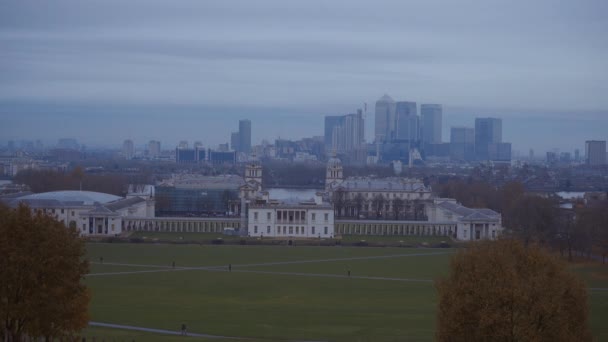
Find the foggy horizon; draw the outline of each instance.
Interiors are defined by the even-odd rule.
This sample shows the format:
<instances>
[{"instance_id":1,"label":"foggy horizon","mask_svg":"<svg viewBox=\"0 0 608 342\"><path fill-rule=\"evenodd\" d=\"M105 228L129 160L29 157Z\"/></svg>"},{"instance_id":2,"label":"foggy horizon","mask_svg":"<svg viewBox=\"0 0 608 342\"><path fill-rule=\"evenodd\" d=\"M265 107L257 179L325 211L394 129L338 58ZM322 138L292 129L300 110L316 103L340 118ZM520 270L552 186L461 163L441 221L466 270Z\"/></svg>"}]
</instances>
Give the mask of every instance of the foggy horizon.
<instances>
[{"instance_id":1,"label":"foggy horizon","mask_svg":"<svg viewBox=\"0 0 608 342\"><path fill-rule=\"evenodd\" d=\"M532 147L537 154L556 149L564 151L583 150L585 140L606 139L608 123L607 46L604 41L608 26L603 17L608 5L600 0L555 5L552 1L490 3L475 1L456 4L441 1L383 2L371 4L356 1L284 3L280 1L231 1L223 2L109 1L85 3L61 0L48 4L26 1L4 3L0 12L0 114L0 141L41 138L48 146L63 137L72 137L89 146L119 146L124 139L133 139L138 147L153 139L162 141L164 150L180 140L201 140L206 147L228 142L240 119L252 119L252 143L279 138L294 139L323 134L323 116L350 114L367 102L366 141L373 142L374 102L386 93L398 100L443 104L443 142L449 141L449 129L453 126L474 127L474 117L502 117L505 140L523 155Z\"/></svg>"}]
</instances>

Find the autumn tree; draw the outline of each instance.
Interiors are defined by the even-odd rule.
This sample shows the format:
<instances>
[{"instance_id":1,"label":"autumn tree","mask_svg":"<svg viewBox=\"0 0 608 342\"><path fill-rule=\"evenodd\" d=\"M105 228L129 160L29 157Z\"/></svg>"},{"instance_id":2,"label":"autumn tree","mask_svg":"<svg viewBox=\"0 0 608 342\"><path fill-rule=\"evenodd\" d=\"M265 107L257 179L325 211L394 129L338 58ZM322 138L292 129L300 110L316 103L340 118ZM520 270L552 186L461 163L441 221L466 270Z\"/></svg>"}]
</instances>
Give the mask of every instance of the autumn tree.
<instances>
[{"instance_id":1,"label":"autumn tree","mask_svg":"<svg viewBox=\"0 0 608 342\"><path fill-rule=\"evenodd\" d=\"M568 271L565 264L547 252L534 245L525 246L522 242L514 240L483 241L461 251L452 258L450 274L437 282L439 301L436 337L438 341L590 341L591 337L588 322L588 308L586 287L576 276Z\"/></svg>"},{"instance_id":2,"label":"autumn tree","mask_svg":"<svg viewBox=\"0 0 608 342\"><path fill-rule=\"evenodd\" d=\"M88 261L84 260L85 246L75 228L68 228L50 216L39 212L33 214L28 206L22 205L13 210L0 205L0 335L7 341L21 341L25 339L43 338L48 339L66 339L88 325L88 305L90 297L87 287L81 282L88 270Z\"/></svg>"}]
</instances>

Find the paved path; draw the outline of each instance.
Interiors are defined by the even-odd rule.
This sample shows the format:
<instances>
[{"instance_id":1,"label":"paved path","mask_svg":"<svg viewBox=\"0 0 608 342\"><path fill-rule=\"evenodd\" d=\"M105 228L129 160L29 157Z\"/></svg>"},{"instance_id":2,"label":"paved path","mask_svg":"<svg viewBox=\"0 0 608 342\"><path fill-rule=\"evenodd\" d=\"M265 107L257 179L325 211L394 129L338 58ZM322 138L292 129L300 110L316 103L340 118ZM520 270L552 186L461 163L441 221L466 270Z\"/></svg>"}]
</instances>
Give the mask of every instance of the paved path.
<instances>
[{"instance_id":1,"label":"paved path","mask_svg":"<svg viewBox=\"0 0 608 342\"><path fill-rule=\"evenodd\" d=\"M173 335L181 335L181 331L177 331L161 329L150 328L127 325L124 325L108 323L90 321L89 326L103 327L136 331L148 332L153 333ZM188 332L186 336L195 337L199 337L213 339L228 339L251 340L259 340L255 338L239 337L225 336L196 333ZM295 342L325 342L323 341L318 341L292 340L288 341Z\"/></svg>"},{"instance_id":2,"label":"paved path","mask_svg":"<svg viewBox=\"0 0 608 342\"><path fill-rule=\"evenodd\" d=\"M372 280L386 280L393 281L412 282L416 282L431 283L434 281L430 279L399 278L387 277L361 276L332 274L314 273L288 272L259 271L251 270L233 270L232 272L252 273L265 274L290 275L301 276L316 277L339 278L365 279Z\"/></svg>"}]
</instances>

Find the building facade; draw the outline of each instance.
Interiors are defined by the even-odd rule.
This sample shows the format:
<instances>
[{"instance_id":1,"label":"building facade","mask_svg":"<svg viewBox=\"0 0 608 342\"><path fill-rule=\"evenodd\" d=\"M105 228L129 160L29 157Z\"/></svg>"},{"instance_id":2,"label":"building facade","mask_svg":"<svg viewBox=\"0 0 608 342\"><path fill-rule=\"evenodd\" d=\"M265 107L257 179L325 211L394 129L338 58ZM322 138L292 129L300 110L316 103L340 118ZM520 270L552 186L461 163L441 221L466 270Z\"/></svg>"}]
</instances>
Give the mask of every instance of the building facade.
<instances>
[{"instance_id":1,"label":"building facade","mask_svg":"<svg viewBox=\"0 0 608 342\"><path fill-rule=\"evenodd\" d=\"M457 161L473 161L475 158L475 133L474 128L464 127L452 127L450 133L450 156L452 160Z\"/></svg>"},{"instance_id":2,"label":"building facade","mask_svg":"<svg viewBox=\"0 0 608 342\"><path fill-rule=\"evenodd\" d=\"M390 140L396 139L414 142L420 140L420 124L419 117L417 113L417 107L416 102L400 101L395 103L395 121L393 125L394 129L388 133Z\"/></svg>"},{"instance_id":3,"label":"building facade","mask_svg":"<svg viewBox=\"0 0 608 342\"><path fill-rule=\"evenodd\" d=\"M388 95L386 94L378 100L375 105L375 142L382 142L391 139L391 132L394 132L395 128L395 101Z\"/></svg>"},{"instance_id":4,"label":"building facade","mask_svg":"<svg viewBox=\"0 0 608 342\"><path fill-rule=\"evenodd\" d=\"M303 238L332 238L335 236L334 231L334 215L332 207L326 203L310 201L296 203L256 204L249 206L248 219L248 232L249 236L270 237Z\"/></svg>"},{"instance_id":5,"label":"building facade","mask_svg":"<svg viewBox=\"0 0 608 342\"><path fill-rule=\"evenodd\" d=\"M498 118L475 118L475 146L476 156L478 160L490 160L490 155L489 148L490 144L502 143L502 120Z\"/></svg>"},{"instance_id":6,"label":"building facade","mask_svg":"<svg viewBox=\"0 0 608 342\"><path fill-rule=\"evenodd\" d=\"M240 147L239 152L247 153L251 152L251 131L252 127L251 124L251 120L244 119L239 121L239 145Z\"/></svg>"},{"instance_id":7,"label":"building facade","mask_svg":"<svg viewBox=\"0 0 608 342\"><path fill-rule=\"evenodd\" d=\"M606 141L589 140L591 141L586 141L585 146L585 156L587 165L606 165Z\"/></svg>"},{"instance_id":8,"label":"building facade","mask_svg":"<svg viewBox=\"0 0 608 342\"><path fill-rule=\"evenodd\" d=\"M442 143L442 104L421 104L420 108L421 118L421 140L423 145L430 144L438 144Z\"/></svg>"}]
</instances>

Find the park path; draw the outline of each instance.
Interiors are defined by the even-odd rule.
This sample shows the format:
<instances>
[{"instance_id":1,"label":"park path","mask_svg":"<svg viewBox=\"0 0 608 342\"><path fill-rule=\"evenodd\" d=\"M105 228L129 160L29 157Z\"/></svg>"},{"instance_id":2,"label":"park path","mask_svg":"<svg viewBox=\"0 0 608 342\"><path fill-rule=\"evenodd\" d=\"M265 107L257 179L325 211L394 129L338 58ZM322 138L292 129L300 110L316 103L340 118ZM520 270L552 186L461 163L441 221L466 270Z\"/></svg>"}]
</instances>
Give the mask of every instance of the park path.
<instances>
[{"instance_id":1,"label":"park path","mask_svg":"<svg viewBox=\"0 0 608 342\"><path fill-rule=\"evenodd\" d=\"M99 327L103 327L117 329L122 329L126 330L147 332L160 334L175 335L181 335L181 331L151 328L117 324L100 322L90 321L89 326ZM260 340L260 339L244 337L225 336L200 333L196 333L188 332L187 335L189 337L198 337L212 339L226 339L249 340ZM290 342L323 342L325 341L303 340L287 340Z\"/></svg>"}]
</instances>

